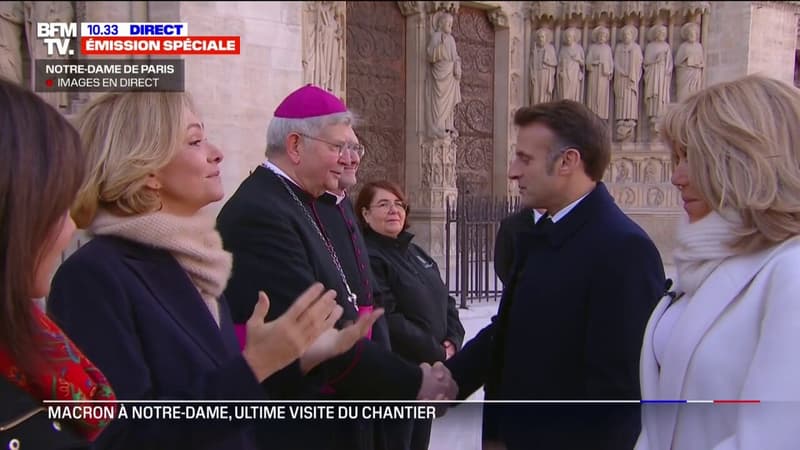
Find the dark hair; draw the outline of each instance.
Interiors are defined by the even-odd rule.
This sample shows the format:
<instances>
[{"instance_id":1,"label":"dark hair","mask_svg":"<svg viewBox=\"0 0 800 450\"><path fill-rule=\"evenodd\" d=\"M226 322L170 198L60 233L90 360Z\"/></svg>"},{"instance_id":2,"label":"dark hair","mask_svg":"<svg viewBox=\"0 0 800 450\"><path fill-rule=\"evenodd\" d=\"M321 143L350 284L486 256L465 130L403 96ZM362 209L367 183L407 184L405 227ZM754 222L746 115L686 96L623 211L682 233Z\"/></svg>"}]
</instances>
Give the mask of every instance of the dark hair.
<instances>
[{"instance_id":1,"label":"dark hair","mask_svg":"<svg viewBox=\"0 0 800 450\"><path fill-rule=\"evenodd\" d=\"M34 93L0 77L0 195L0 348L8 351L13 361L27 373L33 373L45 361L39 352L40 330L34 320L32 308L36 307L31 297L37 267L44 251L53 243L54 233L74 200L83 179L85 169L78 133L61 114Z\"/></svg>"},{"instance_id":2,"label":"dark hair","mask_svg":"<svg viewBox=\"0 0 800 450\"><path fill-rule=\"evenodd\" d=\"M607 124L589 109L580 103L569 100L560 100L521 108L515 112L514 121L516 126L523 127L536 123L542 124L548 127L557 137L557 145L550 149L548 161L554 161L563 147L573 147L579 151L586 173L592 180L597 182L601 180L610 162L611 156L611 145L610 134Z\"/></svg>"},{"instance_id":3,"label":"dark hair","mask_svg":"<svg viewBox=\"0 0 800 450\"><path fill-rule=\"evenodd\" d=\"M355 203L355 209L358 220L364 230L369 228L363 216L363 210L368 209L375 196L377 190L382 189L390 192L397 196L399 200L407 205L406 211L406 219L403 228L405 231L410 225L408 215L410 211L410 206L404 193L398 184L387 180L380 180L366 183L361 189Z\"/></svg>"}]
</instances>

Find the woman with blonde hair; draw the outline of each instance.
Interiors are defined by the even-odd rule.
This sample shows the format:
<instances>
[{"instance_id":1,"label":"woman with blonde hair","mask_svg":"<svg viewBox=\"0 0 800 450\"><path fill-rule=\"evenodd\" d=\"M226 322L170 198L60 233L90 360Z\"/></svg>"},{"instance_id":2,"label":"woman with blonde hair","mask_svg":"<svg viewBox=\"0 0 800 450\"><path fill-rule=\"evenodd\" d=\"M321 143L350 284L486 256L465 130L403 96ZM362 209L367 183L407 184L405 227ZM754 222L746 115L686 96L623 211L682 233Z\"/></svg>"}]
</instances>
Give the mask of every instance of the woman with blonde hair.
<instances>
[{"instance_id":1,"label":"woman with blonde hair","mask_svg":"<svg viewBox=\"0 0 800 450\"><path fill-rule=\"evenodd\" d=\"M661 124L662 135L671 149L674 169L672 179L683 200L686 216L679 226L674 256L677 273L676 287L656 307L647 326L641 356L642 396L648 400L710 400L757 401L761 404L654 404L643 407L643 426L636 450L735 449L795 450L800 442L800 355L793 346L800 341L800 146L800 90L764 76L750 76L703 89L666 113Z\"/></svg>"},{"instance_id":2,"label":"woman with blonde hair","mask_svg":"<svg viewBox=\"0 0 800 450\"><path fill-rule=\"evenodd\" d=\"M200 210L223 197L219 165L224 155L209 140L188 96L180 93L108 93L90 104L78 120L86 155L88 177L80 191L72 212L79 226L87 228L93 239L68 258L56 272L47 310L107 375L120 400L221 399L236 400L265 398L260 383L288 365L304 374L324 360L347 349L365 333L379 312L340 332L331 328L343 311L334 301L335 291L326 291L318 283L310 287L285 314L272 322L264 322L270 304L263 291L248 322L245 348L240 350L223 292L231 272L232 256L224 250L212 218ZM241 421L198 422L117 420L99 437L97 448L166 449L240 449L255 448L251 430Z\"/></svg>"}]
</instances>

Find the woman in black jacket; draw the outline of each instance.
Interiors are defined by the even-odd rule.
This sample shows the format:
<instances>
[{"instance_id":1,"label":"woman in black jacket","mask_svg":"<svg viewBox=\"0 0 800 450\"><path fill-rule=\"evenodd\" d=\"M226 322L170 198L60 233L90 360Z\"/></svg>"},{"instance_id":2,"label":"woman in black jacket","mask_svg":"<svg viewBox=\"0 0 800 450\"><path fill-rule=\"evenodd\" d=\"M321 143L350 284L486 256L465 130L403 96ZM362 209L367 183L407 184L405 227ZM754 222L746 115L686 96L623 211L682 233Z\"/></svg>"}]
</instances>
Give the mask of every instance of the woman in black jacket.
<instances>
[{"instance_id":1,"label":"woman in black jacket","mask_svg":"<svg viewBox=\"0 0 800 450\"><path fill-rule=\"evenodd\" d=\"M464 329L459 319L454 298L448 295L448 289L442 280L438 266L433 259L418 246L412 243L413 235L407 231L408 204L401 189L393 183L386 181L369 182L362 188L356 203L356 210L363 229L375 282L373 286L375 303L384 307L393 351L414 363L432 363L450 358L461 346L464 336ZM405 439L397 440L392 448L408 450L428 449L431 420L419 420L403 425Z\"/></svg>"}]
</instances>

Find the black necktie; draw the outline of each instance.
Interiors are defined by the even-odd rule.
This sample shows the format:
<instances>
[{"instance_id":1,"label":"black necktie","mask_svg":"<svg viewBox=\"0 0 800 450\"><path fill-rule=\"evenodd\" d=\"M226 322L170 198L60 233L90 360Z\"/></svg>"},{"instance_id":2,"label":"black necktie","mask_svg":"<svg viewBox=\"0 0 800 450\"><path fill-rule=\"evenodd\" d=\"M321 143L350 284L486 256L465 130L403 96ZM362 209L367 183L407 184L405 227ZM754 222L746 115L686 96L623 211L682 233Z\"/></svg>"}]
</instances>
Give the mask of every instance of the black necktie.
<instances>
[{"instance_id":1,"label":"black necktie","mask_svg":"<svg viewBox=\"0 0 800 450\"><path fill-rule=\"evenodd\" d=\"M535 229L541 231L539 232L545 233L549 232L552 228L554 223L546 212L539 220L535 225Z\"/></svg>"}]
</instances>

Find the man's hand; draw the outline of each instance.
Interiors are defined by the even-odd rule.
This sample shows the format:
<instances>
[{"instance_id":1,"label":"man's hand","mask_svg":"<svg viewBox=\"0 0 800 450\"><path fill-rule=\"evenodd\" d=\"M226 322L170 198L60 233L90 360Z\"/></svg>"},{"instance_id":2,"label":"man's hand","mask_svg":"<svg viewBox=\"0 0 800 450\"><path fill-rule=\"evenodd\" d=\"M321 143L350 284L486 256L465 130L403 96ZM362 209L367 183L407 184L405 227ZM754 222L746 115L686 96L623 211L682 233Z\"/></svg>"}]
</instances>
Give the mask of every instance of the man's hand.
<instances>
[{"instance_id":1,"label":"man's hand","mask_svg":"<svg viewBox=\"0 0 800 450\"><path fill-rule=\"evenodd\" d=\"M441 362L437 362L432 366L427 363L420 364L423 376L421 386L417 396L417 400L451 400L455 399L458 393L458 386L452 378L450 371Z\"/></svg>"},{"instance_id":2,"label":"man's hand","mask_svg":"<svg viewBox=\"0 0 800 450\"><path fill-rule=\"evenodd\" d=\"M437 362L432 366L427 363L420 364L423 374L422 383L416 400L454 400L458 394L458 386L452 378L450 371L441 362ZM436 416L441 417L449 406L439 402L436 406Z\"/></svg>"},{"instance_id":3,"label":"man's hand","mask_svg":"<svg viewBox=\"0 0 800 450\"><path fill-rule=\"evenodd\" d=\"M451 358L451 357L455 355L456 351L456 348L454 344L449 340L444 340L442 344L446 354L446 360Z\"/></svg>"},{"instance_id":4,"label":"man's hand","mask_svg":"<svg viewBox=\"0 0 800 450\"><path fill-rule=\"evenodd\" d=\"M310 346L300 358L300 367L302 372L306 374L319 364L326 360L346 352L358 341L365 336L374 324L377 319L383 314L384 309L376 309L370 313L359 318L355 323L347 326L341 330L330 328L323 332Z\"/></svg>"},{"instance_id":5,"label":"man's hand","mask_svg":"<svg viewBox=\"0 0 800 450\"><path fill-rule=\"evenodd\" d=\"M315 283L301 294L285 313L273 321L265 322L270 305L267 295L260 291L254 310L246 325L246 342L242 354L260 382L291 363L299 357L327 330L331 329L342 313L342 308L334 302L336 292L332 290L325 291L321 283Z\"/></svg>"}]
</instances>

